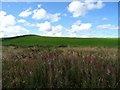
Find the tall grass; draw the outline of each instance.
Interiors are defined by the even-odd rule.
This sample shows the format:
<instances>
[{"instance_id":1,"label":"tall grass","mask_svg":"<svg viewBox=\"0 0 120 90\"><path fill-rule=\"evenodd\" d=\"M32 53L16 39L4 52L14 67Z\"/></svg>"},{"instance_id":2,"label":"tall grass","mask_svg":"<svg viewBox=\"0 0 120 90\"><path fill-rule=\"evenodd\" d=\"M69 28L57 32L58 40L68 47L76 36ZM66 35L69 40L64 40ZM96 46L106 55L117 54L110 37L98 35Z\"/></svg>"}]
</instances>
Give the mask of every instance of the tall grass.
<instances>
[{"instance_id":1,"label":"tall grass","mask_svg":"<svg viewBox=\"0 0 120 90\"><path fill-rule=\"evenodd\" d=\"M76 47L56 48L52 49L40 49L36 47L27 48L25 49L21 48L7 47L3 47L3 70L2 74L3 74L2 80L3 84L3 88L113 88L120 87L119 84L120 81L118 77L120 76L118 72L117 71L118 66L117 59L118 61L118 56L117 49L113 48L95 47L86 47L82 48Z\"/></svg>"}]
</instances>

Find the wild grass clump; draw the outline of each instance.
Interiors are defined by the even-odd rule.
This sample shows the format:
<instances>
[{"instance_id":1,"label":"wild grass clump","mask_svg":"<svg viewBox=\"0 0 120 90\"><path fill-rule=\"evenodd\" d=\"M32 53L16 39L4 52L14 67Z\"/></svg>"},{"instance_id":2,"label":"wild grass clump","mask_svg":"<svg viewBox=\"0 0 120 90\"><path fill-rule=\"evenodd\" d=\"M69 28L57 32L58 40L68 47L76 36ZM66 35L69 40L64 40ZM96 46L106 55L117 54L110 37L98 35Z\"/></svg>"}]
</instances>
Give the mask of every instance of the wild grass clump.
<instances>
[{"instance_id":1,"label":"wild grass clump","mask_svg":"<svg viewBox=\"0 0 120 90\"><path fill-rule=\"evenodd\" d=\"M119 81L120 83L119 76L120 76L117 69L118 67L118 62L117 64L118 56L117 49L113 48L106 48L100 47L102 48L94 47L81 47L83 48L77 47L67 47L62 48L46 49L42 50L36 47L37 48L29 48L25 49L21 48L16 49L13 47L3 47L3 61L2 59L3 64L3 68L2 72L3 76L2 79L3 84L3 88L114 88L119 87Z\"/></svg>"}]
</instances>

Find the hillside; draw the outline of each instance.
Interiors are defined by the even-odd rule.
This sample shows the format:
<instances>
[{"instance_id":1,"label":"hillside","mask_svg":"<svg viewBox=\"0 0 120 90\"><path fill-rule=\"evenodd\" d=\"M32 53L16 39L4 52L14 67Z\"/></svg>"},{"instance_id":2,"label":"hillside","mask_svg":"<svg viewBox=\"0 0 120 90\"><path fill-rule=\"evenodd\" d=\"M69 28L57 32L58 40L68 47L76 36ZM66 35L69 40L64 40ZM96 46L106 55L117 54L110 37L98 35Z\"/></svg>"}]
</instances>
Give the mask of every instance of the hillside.
<instances>
[{"instance_id":1,"label":"hillside","mask_svg":"<svg viewBox=\"0 0 120 90\"><path fill-rule=\"evenodd\" d=\"M66 46L98 46L113 47L117 47L118 45L118 38L76 38L60 37L48 37L33 35L23 35L25 36L20 36L8 38L3 38L2 41L2 45L12 45L27 46L36 45L40 46L38 45L43 46L57 46L61 45Z\"/></svg>"}]
</instances>

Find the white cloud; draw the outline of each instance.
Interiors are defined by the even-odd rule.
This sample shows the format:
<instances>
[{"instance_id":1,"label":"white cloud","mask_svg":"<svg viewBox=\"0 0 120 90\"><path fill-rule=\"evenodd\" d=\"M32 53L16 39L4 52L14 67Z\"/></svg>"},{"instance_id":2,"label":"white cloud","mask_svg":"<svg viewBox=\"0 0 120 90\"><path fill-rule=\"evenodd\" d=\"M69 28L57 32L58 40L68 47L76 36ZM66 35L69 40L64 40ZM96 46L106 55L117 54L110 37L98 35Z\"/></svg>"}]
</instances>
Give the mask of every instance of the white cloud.
<instances>
[{"instance_id":1,"label":"white cloud","mask_svg":"<svg viewBox=\"0 0 120 90\"><path fill-rule=\"evenodd\" d=\"M37 6L38 8L42 8L40 7L43 5L39 4Z\"/></svg>"},{"instance_id":2,"label":"white cloud","mask_svg":"<svg viewBox=\"0 0 120 90\"><path fill-rule=\"evenodd\" d=\"M2 11L0 11L0 17L2 17L6 15L6 12Z\"/></svg>"},{"instance_id":3,"label":"white cloud","mask_svg":"<svg viewBox=\"0 0 120 90\"><path fill-rule=\"evenodd\" d=\"M3 31L8 33L9 34L13 34L14 33L15 34L23 32L30 32L28 30L18 25L14 26L11 26L3 28Z\"/></svg>"},{"instance_id":4,"label":"white cloud","mask_svg":"<svg viewBox=\"0 0 120 90\"><path fill-rule=\"evenodd\" d=\"M80 25L81 24L81 20L79 20L75 22L74 25Z\"/></svg>"},{"instance_id":5,"label":"white cloud","mask_svg":"<svg viewBox=\"0 0 120 90\"><path fill-rule=\"evenodd\" d=\"M17 23L25 23L27 21L23 19L21 19L17 21L19 22Z\"/></svg>"},{"instance_id":6,"label":"white cloud","mask_svg":"<svg viewBox=\"0 0 120 90\"><path fill-rule=\"evenodd\" d=\"M91 23L82 23L79 25L74 25L70 26L73 28L68 31L72 32L75 32L80 31L87 30L91 29L92 25Z\"/></svg>"},{"instance_id":7,"label":"white cloud","mask_svg":"<svg viewBox=\"0 0 120 90\"><path fill-rule=\"evenodd\" d=\"M55 26L52 27L53 36L61 36L62 34L63 26L59 25Z\"/></svg>"},{"instance_id":8,"label":"white cloud","mask_svg":"<svg viewBox=\"0 0 120 90\"><path fill-rule=\"evenodd\" d=\"M53 36L53 32L49 31L50 32L43 32L45 33L40 36Z\"/></svg>"},{"instance_id":9,"label":"white cloud","mask_svg":"<svg viewBox=\"0 0 120 90\"><path fill-rule=\"evenodd\" d=\"M0 11L0 27L4 27L10 25L14 25L16 23L15 18L15 17L11 15L7 15L6 12L2 11Z\"/></svg>"},{"instance_id":10,"label":"white cloud","mask_svg":"<svg viewBox=\"0 0 120 90\"><path fill-rule=\"evenodd\" d=\"M102 1L101 0L97 1L95 0L91 0L91 3L90 0L86 0L85 2L85 6L86 5L88 10L96 9L100 9L104 7L102 6L104 6ZM97 2L96 4L94 3Z\"/></svg>"},{"instance_id":11,"label":"white cloud","mask_svg":"<svg viewBox=\"0 0 120 90\"><path fill-rule=\"evenodd\" d=\"M24 11L19 14L20 17L27 17L32 14L32 11L29 11L32 9L30 8Z\"/></svg>"},{"instance_id":12,"label":"white cloud","mask_svg":"<svg viewBox=\"0 0 120 90\"><path fill-rule=\"evenodd\" d=\"M75 22L71 27L71 29L66 29L66 33L67 32L69 37L82 37L77 35L77 34L79 31L83 31L90 30L92 28L92 24L90 23L83 23L79 20ZM87 37L87 36L86 35L86 37Z\"/></svg>"},{"instance_id":13,"label":"white cloud","mask_svg":"<svg viewBox=\"0 0 120 90\"><path fill-rule=\"evenodd\" d=\"M37 9L32 12L35 14L31 17L34 19L39 19L37 20L41 19L45 19L46 17L47 12L43 9Z\"/></svg>"},{"instance_id":14,"label":"white cloud","mask_svg":"<svg viewBox=\"0 0 120 90\"><path fill-rule=\"evenodd\" d=\"M84 38L88 38L95 37L89 33L90 34L86 33L81 35L77 35L77 33L68 33L70 34L65 37L75 37Z\"/></svg>"},{"instance_id":15,"label":"white cloud","mask_svg":"<svg viewBox=\"0 0 120 90\"><path fill-rule=\"evenodd\" d=\"M51 31L46 32L42 35L45 36L51 36L58 37L62 36L62 31L63 27L60 25L56 25L58 26L52 26L52 27Z\"/></svg>"},{"instance_id":16,"label":"white cloud","mask_svg":"<svg viewBox=\"0 0 120 90\"><path fill-rule=\"evenodd\" d=\"M30 26L28 27L35 26L36 26L36 24L27 22L23 24L26 26Z\"/></svg>"},{"instance_id":17,"label":"white cloud","mask_svg":"<svg viewBox=\"0 0 120 90\"><path fill-rule=\"evenodd\" d=\"M42 5L38 4L38 9L36 9L32 11L29 11L32 9L30 8L24 11L19 14L20 17L26 17L32 14L33 12L32 19L39 20L49 20L51 22L56 22L61 19L60 16L62 14L58 13L52 14L47 12L45 9L41 8L41 6ZM40 8L40 9L39 10L39 8Z\"/></svg>"},{"instance_id":18,"label":"white cloud","mask_svg":"<svg viewBox=\"0 0 120 90\"><path fill-rule=\"evenodd\" d=\"M26 34L30 32L26 29L18 25L12 25L14 26L3 27L5 28L0 28L1 29L0 32L1 33L3 34L0 36L4 37L2 36L7 36L11 37L12 36L16 36Z\"/></svg>"},{"instance_id":19,"label":"white cloud","mask_svg":"<svg viewBox=\"0 0 120 90\"><path fill-rule=\"evenodd\" d=\"M0 11L0 37L9 36L10 37L11 36L15 36L23 34L30 32L29 31L23 27L18 25L16 25L16 21L14 16L12 15L7 15L7 13L3 11Z\"/></svg>"},{"instance_id":20,"label":"white cloud","mask_svg":"<svg viewBox=\"0 0 120 90\"><path fill-rule=\"evenodd\" d=\"M85 8L84 3L82 3L79 1L74 1L70 3L68 7L68 11L72 13L73 14L73 18L74 17L82 16L86 14L86 6Z\"/></svg>"},{"instance_id":21,"label":"white cloud","mask_svg":"<svg viewBox=\"0 0 120 90\"><path fill-rule=\"evenodd\" d=\"M90 10L103 8L102 7L104 6L102 2L103 1L98 0L100 1L97 1L97 3L88 1L89 0L85 0L84 2L77 1L73 1L69 4L68 9L68 11L72 13L73 14L72 17L76 17L83 16ZM95 0L90 0L93 1Z\"/></svg>"},{"instance_id":22,"label":"white cloud","mask_svg":"<svg viewBox=\"0 0 120 90\"><path fill-rule=\"evenodd\" d=\"M4 33L2 32L0 32L0 37L4 37Z\"/></svg>"},{"instance_id":23,"label":"white cloud","mask_svg":"<svg viewBox=\"0 0 120 90\"><path fill-rule=\"evenodd\" d=\"M55 13L57 14L49 14L47 15L48 19L52 20L50 21L52 22L56 22L62 18L58 17L62 14L59 13Z\"/></svg>"},{"instance_id":24,"label":"white cloud","mask_svg":"<svg viewBox=\"0 0 120 90\"><path fill-rule=\"evenodd\" d=\"M77 37L77 34L75 33L71 33L66 37Z\"/></svg>"},{"instance_id":25,"label":"white cloud","mask_svg":"<svg viewBox=\"0 0 120 90\"><path fill-rule=\"evenodd\" d=\"M104 21L109 19L105 17L101 19Z\"/></svg>"},{"instance_id":26,"label":"white cloud","mask_svg":"<svg viewBox=\"0 0 120 90\"><path fill-rule=\"evenodd\" d=\"M118 30L118 27L110 24L105 24L103 25L98 25L97 28L100 29L108 29L115 30L113 29Z\"/></svg>"},{"instance_id":27,"label":"white cloud","mask_svg":"<svg viewBox=\"0 0 120 90\"><path fill-rule=\"evenodd\" d=\"M86 35L81 35L78 37L85 38L89 38L94 36L88 34Z\"/></svg>"},{"instance_id":28,"label":"white cloud","mask_svg":"<svg viewBox=\"0 0 120 90\"><path fill-rule=\"evenodd\" d=\"M35 26L37 25L32 23L25 21L27 20L21 19L17 20L18 23L23 23L24 26L27 26L32 27L30 26Z\"/></svg>"},{"instance_id":29,"label":"white cloud","mask_svg":"<svg viewBox=\"0 0 120 90\"><path fill-rule=\"evenodd\" d=\"M51 28L51 23L47 21L46 21L43 23L37 24L37 25L39 28L40 26L39 31L51 31L52 27Z\"/></svg>"},{"instance_id":30,"label":"white cloud","mask_svg":"<svg viewBox=\"0 0 120 90\"><path fill-rule=\"evenodd\" d=\"M41 19L46 20L50 20L51 22L55 22L61 19L59 16L62 14L58 13L54 14L47 13L45 9L41 8L42 9L36 9L32 12L34 13L32 17L34 19L39 20L43 20Z\"/></svg>"},{"instance_id":31,"label":"white cloud","mask_svg":"<svg viewBox=\"0 0 120 90\"><path fill-rule=\"evenodd\" d=\"M53 26L52 26L50 22L46 21L43 23L37 24L37 27L39 27L39 31L41 31L45 33L41 35L45 36L61 36L63 27L61 25Z\"/></svg>"}]
</instances>

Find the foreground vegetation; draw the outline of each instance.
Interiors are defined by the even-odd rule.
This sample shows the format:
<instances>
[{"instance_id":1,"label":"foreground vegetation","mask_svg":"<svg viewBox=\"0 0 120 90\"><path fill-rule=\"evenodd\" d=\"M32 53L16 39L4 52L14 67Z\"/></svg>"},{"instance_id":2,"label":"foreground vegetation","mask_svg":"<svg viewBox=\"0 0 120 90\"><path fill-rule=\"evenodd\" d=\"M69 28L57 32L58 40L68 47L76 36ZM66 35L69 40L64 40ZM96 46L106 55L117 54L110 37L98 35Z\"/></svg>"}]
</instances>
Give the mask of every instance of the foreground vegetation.
<instances>
[{"instance_id":1,"label":"foreground vegetation","mask_svg":"<svg viewBox=\"0 0 120 90\"><path fill-rule=\"evenodd\" d=\"M120 87L119 82L120 84L120 77L119 79L120 74L118 70L119 66L117 60L118 62L118 55L117 48L97 47L79 47L51 48L45 48L35 47L24 48L12 46L7 46L9 47L4 46L6 47L3 47L3 59L2 63L3 67L2 74L3 74L2 81L3 79L2 84L3 88L54 88L64 88L62 87L69 88L113 88Z\"/></svg>"}]
</instances>

